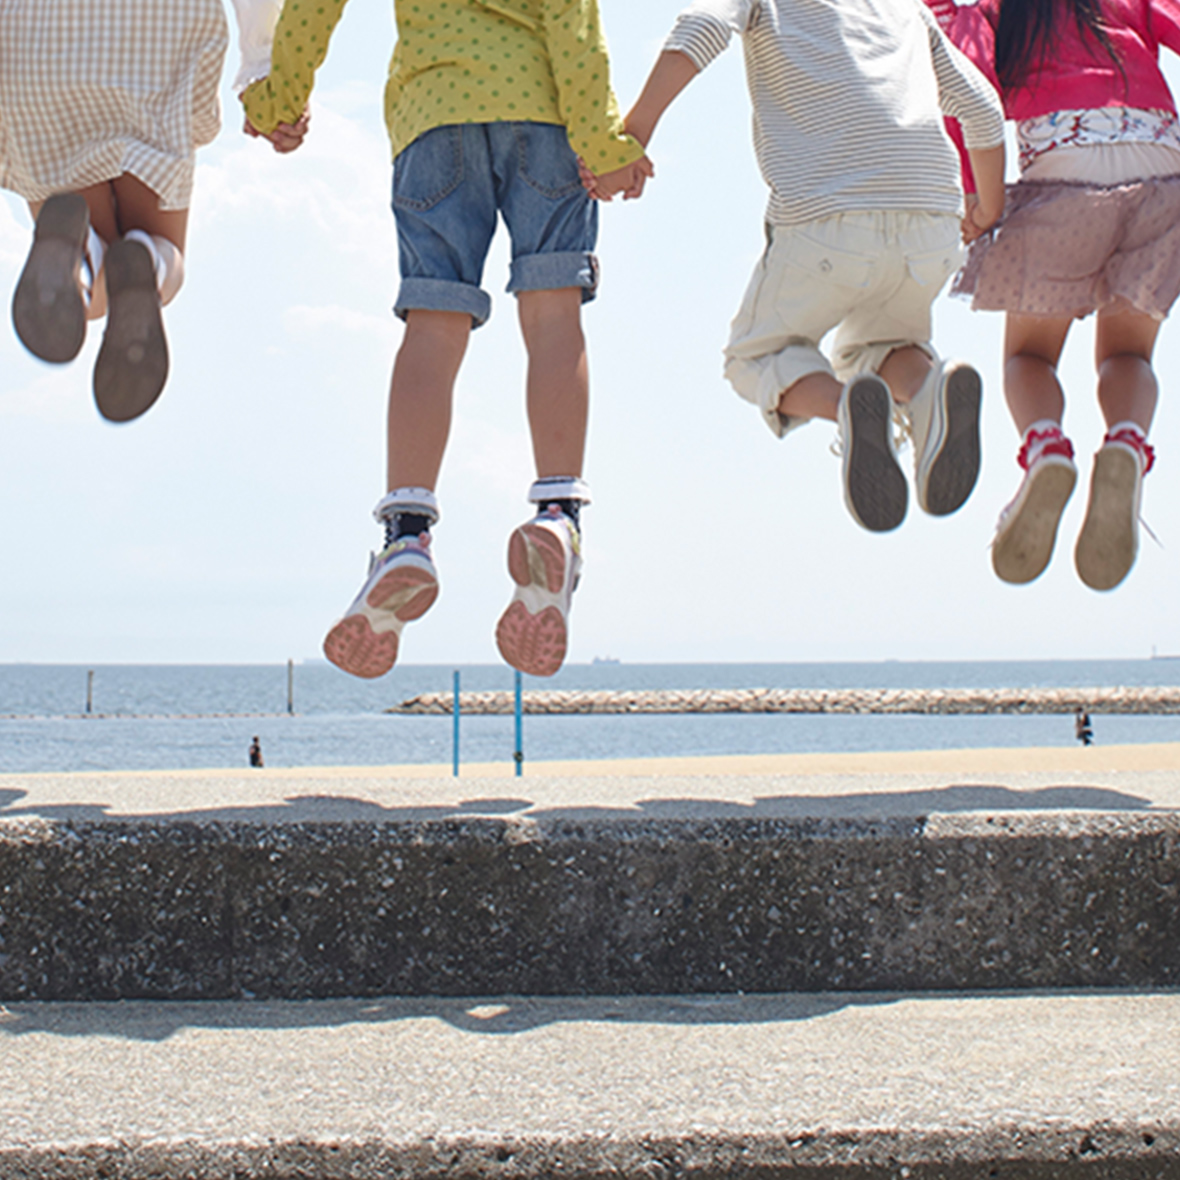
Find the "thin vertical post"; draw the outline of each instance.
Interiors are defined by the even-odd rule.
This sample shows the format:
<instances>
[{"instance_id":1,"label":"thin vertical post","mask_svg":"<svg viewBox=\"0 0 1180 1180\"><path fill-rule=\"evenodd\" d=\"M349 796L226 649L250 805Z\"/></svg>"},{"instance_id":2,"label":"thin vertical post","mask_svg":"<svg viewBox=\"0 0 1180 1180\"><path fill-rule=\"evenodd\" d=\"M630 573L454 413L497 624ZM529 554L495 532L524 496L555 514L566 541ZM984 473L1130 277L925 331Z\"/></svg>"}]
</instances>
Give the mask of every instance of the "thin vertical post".
<instances>
[{"instance_id":1,"label":"thin vertical post","mask_svg":"<svg viewBox=\"0 0 1180 1180\"><path fill-rule=\"evenodd\" d=\"M522 675L519 670L515 670L515 700L514 704L515 724L515 748L514 752L515 774L518 778L522 775L524 758L523 747L522 700Z\"/></svg>"},{"instance_id":2,"label":"thin vertical post","mask_svg":"<svg viewBox=\"0 0 1180 1180\"><path fill-rule=\"evenodd\" d=\"M289 715L293 715L294 710L293 705L293 659L289 658L287 662L287 711Z\"/></svg>"},{"instance_id":3,"label":"thin vertical post","mask_svg":"<svg viewBox=\"0 0 1180 1180\"><path fill-rule=\"evenodd\" d=\"M458 777L460 773L460 718L461 714L460 693L460 670L454 670L453 677L453 776Z\"/></svg>"},{"instance_id":4,"label":"thin vertical post","mask_svg":"<svg viewBox=\"0 0 1180 1180\"><path fill-rule=\"evenodd\" d=\"M92 702L94 674L94 670L88 670L87 675L86 714L89 715L92 713Z\"/></svg>"}]
</instances>

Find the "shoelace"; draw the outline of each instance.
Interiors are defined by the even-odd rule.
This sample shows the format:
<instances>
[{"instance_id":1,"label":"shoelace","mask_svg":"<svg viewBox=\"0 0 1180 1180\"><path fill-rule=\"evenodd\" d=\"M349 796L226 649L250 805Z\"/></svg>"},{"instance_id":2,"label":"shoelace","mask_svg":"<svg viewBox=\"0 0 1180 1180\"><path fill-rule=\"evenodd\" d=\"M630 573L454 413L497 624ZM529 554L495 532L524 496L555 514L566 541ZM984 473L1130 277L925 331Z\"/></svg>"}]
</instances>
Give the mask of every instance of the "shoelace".
<instances>
[{"instance_id":1,"label":"shoelace","mask_svg":"<svg viewBox=\"0 0 1180 1180\"><path fill-rule=\"evenodd\" d=\"M913 443L912 422L909 412L908 406L898 403L893 403L892 418L894 429L893 441L895 451L900 452L907 441ZM837 432L829 445L829 452L840 459L843 455L843 440L837 428Z\"/></svg>"}]
</instances>

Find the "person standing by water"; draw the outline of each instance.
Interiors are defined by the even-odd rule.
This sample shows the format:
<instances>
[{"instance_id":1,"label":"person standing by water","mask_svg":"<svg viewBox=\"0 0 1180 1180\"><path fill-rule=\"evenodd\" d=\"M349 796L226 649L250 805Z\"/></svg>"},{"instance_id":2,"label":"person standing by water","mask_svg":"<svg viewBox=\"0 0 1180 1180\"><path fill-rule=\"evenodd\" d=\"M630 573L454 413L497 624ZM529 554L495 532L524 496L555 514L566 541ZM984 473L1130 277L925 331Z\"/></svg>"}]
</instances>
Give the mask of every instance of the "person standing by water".
<instances>
[{"instance_id":1,"label":"person standing by water","mask_svg":"<svg viewBox=\"0 0 1180 1180\"><path fill-rule=\"evenodd\" d=\"M249 763L252 768L264 768L264 762L260 744L259 736L255 735L249 748Z\"/></svg>"},{"instance_id":2,"label":"person standing by water","mask_svg":"<svg viewBox=\"0 0 1180 1180\"><path fill-rule=\"evenodd\" d=\"M1075 724L1075 733L1077 740L1087 747L1093 743L1093 731L1089 714L1086 710L1080 708L1076 711Z\"/></svg>"}]
</instances>

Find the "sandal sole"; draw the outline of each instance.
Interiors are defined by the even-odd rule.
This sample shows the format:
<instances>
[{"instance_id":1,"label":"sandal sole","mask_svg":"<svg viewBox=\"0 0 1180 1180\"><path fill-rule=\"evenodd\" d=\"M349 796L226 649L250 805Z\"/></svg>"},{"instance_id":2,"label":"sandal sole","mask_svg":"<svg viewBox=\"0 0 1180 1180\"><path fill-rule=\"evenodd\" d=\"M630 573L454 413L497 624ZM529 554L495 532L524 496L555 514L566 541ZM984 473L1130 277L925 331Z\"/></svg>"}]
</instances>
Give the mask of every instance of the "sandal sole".
<instances>
[{"instance_id":1,"label":"sandal sole","mask_svg":"<svg viewBox=\"0 0 1180 1180\"><path fill-rule=\"evenodd\" d=\"M79 283L79 273L89 229L89 215L85 200L76 193L52 195L43 205L37 218L33 244L13 296L12 317L17 335L28 350L40 359L52 363L65 363L75 358L83 345L86 331L86 306Z\"/></svg>"},{"instance_id":2,"label":"sandal sole","mask_svg":"<svg viewBox=\"0 0 1180 1180\"><path fill-rule=\"evenodd\" d=\"M94 398L100 414L111 422L127 422L139 417L153 405L164 388L169 368L169 359L154 266L146 248L140 242L120 240L110 245L105 264L108 299L107 325L93 375Z\"/></svg>"}]
</instances>

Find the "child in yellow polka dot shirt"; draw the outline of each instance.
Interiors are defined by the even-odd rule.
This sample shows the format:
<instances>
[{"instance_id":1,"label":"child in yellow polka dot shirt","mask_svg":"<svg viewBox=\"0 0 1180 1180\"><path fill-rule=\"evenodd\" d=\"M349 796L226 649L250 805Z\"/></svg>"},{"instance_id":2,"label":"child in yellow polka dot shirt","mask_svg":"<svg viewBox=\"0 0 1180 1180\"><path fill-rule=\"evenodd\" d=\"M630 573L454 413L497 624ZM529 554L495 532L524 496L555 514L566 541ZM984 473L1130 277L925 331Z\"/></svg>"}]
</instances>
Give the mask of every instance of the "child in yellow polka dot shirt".
<instances>
[{"instance_id":1,"label":"child in yellow polka dot shirt","mask_svg":"<svg viewBox=\"0 0 1180 1180\"><path fill-rule=\"evenodd\" d=\"M533 675L552 675L565 660L570 602L581 568L580 508L590 500L582 475L588 404L588 375L580 305L594 298L598 286L597 209L579 178L579 155L599 196L639 196L652 170L642 148L626 131L610 83L608 58L596 0L395 0L398 34L386 88L385 113L394 155L393 206L398 234L401 283L394 311L407 324L390 383L387 492L373 511L386 536L358 595L324 640L326 657L350 673L370 679L393 667L404 624L425 614L439 593L429 531L440 518L435 490L449 431L453 386L472 330L487 321L492 303L481 285L484 263L500 215L512 238L509 292L515 294L528 358L527 403L537 477L527 494L537 513L508 539L508 565L515 591L495 630L499 649L510 665ZM243 92L248 131L297 142L306 130L306 103L346 0L286 0L273 40L270 73Z\"/></svg>"}]
</instances>

